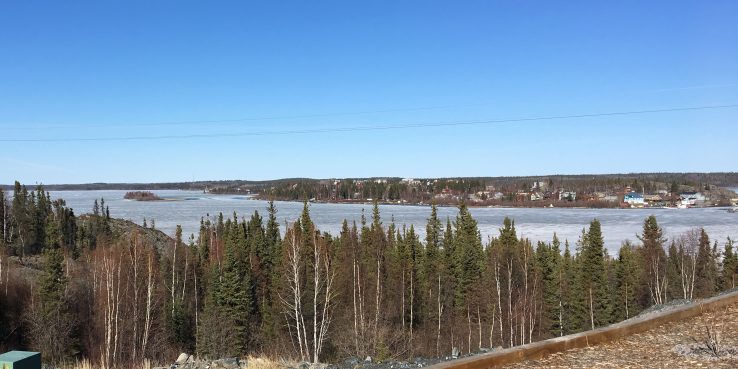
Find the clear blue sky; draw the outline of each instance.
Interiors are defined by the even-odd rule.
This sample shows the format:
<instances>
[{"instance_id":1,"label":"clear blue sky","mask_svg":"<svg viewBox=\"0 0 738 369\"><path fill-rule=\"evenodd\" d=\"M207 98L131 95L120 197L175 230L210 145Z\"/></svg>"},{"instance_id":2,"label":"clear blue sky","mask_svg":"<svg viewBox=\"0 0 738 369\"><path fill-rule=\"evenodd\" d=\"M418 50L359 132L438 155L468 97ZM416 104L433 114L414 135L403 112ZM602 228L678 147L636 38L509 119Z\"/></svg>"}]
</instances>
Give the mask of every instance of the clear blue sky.
<instances>
[{"instance_id":1,"label":"clear blue sky","mask_svg":"<svg viewBox=\"0 0 738 369\"><path fill-rule=\"evenodd\" d=\"M512 119L738 103L738 1L616 1L522 1L293 1L230 2L140 1L5 1L0 6L0 184L18 179L25 183L146 182L221 179L248 179L395 176L407 177L480 176L657 171L738 171L738 108L634 115L366 131L335 132L335 128ZM139 137L309 130L326 128L323 133L117 141L67 141L63 139ZM29 138L56 139L51 142L17 142Z\"/></svg>"}]
</instances>

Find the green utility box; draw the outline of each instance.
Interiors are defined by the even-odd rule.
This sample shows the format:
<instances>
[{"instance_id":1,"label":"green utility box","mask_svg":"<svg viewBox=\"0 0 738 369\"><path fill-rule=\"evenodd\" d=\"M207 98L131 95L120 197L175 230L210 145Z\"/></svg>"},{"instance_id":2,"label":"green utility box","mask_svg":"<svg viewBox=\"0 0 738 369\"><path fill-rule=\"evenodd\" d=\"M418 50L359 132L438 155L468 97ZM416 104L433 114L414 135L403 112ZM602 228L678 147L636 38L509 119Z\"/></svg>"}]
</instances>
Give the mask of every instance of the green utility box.
<instances>
[{"instance_id":1,"label":"green utility box","mask_svg":"<svg viewBox=\"0 0 738 369\"><path fill-rule=\"evenodd\" d=\"M4 354L0 355L0 369L41 369L41 354L37 352L11 351Z\"/></svg>"}]
</instances>

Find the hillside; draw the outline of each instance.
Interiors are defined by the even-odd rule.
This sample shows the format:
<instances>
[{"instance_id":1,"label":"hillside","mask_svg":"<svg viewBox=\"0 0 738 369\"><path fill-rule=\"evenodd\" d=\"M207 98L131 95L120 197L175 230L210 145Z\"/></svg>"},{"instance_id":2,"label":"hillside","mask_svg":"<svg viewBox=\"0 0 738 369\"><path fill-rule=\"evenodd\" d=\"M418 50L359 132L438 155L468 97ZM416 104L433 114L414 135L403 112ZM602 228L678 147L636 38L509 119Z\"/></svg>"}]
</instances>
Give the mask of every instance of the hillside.
<instances>
[{"instance_id":1,"label":"hillside","mask_svg":"<svg viewBox=\"0 0 738 369\"><path fill-rule=\"evenodd\" d=\"M159 253L163 251L175 241L163 232L157 229L143 227L131 221L117 218L110 218L108 222L112 236L111 243L122 242L129 243L135 233L142 239L143 244L155 246ZM93 217L88 214L84 214L77 218L78 228L83 228L90 222Z\"/></svg>"}]
</instances>

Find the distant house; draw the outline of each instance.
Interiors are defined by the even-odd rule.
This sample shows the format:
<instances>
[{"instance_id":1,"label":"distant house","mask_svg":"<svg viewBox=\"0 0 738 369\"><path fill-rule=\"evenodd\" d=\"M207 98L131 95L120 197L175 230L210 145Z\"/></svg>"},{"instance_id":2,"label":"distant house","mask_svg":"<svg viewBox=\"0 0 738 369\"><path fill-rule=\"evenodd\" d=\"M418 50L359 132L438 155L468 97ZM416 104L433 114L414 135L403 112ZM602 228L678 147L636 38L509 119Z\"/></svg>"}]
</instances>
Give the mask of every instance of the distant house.
<instances>
[{"instance_id":1,"label":"distant house","mask_svg":"<svg viewBox=\"0 0 738 369\"><path fill-rule=\"evenodd\" d=\"M700 201L706 201L706 196L703 194L699 192L685 192L680 194L680 198L683 200Z\"/></svg>"},{"instance_id":2,"label":"distant house","mask_svg":"<svg viewBox=\"0 0 738 369\"><path fill-rule=\"evenodd\" d=\"M657 195L645 195L644 197L644 201L651 203L652 202L662 202L663 200L663 199L660 195L656 194Z\"/></svg>"},{"instance_id":3,"label":"distant house","mask_svg":"<svg viewBox=\"0 0 738 369\"><path fill-rule=\"evenodd\" d=\"M658 194L654 194L656 195L645 195L644 197L644 201L651 206L663 206L664 204L664 200L662 196Z\"/></svg>"},{"instance_id":4,"label":"distant house","mask_svg":"<svg viewBox=\"0 0 738 369\"><path fill-rule=\"evenodd\" d=\"M576 201L576 199L577 193L573 191L559 191L559 200L565 200L572 201Z\"/></svg>"},{"instance_id":5,"label":"distant house","mask_svg":"<svg viewBox=\"0 0 738 369\"><path fill-rule=\"evenodd\" d=\"M642 206L645 204L645 200L643 195L639 193L635 192L631 192L624 194L624 197L623 202L631 205L632 206Z\"/></svg>"},{"instance_id":6,"label":"distant house","mask_svg":"<svg viewBox=\"0 0 738 369\"><path fill-rule=\"evenodd\" d=\"M705 195L699 192L685 192L680 194L680 201L682 205L691 206L699 205L699 204L703 203L708 200Z\"/></svg>"},{"instance_id":7,"label":"distant house","mask_svg":"<svg viewBox=\"0 0 738 369\"><path fill-rule=\"evenodd\" d=\"M610 194L606 195L602 198L602 201L613 202L617 202L618 200L618 196Z\"/></svg>"},{"instance_id":8,"label":"distant house","mask_svg":"<svg viewBox=\"0 0 738 369\"><path fill-rule=\"evenodd\" d=\"M481 197L476 195L477 194L468 194L467 197L468 200L472 202L481 202L482 200L482 198Z\"/></svg>"},{"instance_id":9,"label":"distant house","mask_svg":"<svg viewBox=\"0 0 738 369\"><path fill-rule=\"evenodd\" d=\"M535 201L542 200L543 198L543 194L540 192L534 192L530 194L530 199L531 201Z\"/></svg>"}]
</instances>

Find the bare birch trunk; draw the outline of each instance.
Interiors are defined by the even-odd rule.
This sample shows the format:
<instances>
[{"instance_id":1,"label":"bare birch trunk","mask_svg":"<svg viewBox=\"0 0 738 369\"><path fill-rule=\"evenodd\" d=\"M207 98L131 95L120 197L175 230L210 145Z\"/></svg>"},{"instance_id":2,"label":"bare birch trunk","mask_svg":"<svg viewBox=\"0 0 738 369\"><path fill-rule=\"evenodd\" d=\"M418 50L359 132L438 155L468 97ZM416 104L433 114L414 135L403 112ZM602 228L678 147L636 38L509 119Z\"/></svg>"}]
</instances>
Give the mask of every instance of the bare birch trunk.
<instances>
[{"instance_id":1,"label":"bare birch trunk","mask_svg":"<svg viewBox=\"0 0 738 369\"><path fill-rule=\"evenodd\" d=\"M440 356L440 348L441 328L442 311L443 311L441 300L441 277L439 273L438 278L438 302L437 300L438 306L438 324L437 328L436 351L436 356Z\"/></svg>"},{"instance_id":2,"label":"bare birch trunk","mask_svg":"<svg viewBox=\"0 0 738 369\"><path fill-rule=\"evenodd\" d=\"M321 267L319 247L314 232L313 233L314 259L314 271L313 316L313 363L318 363L318 294L320 287L320 271Z\"/></svg>"},{"instance_id":3,"label":"bare birch trunk","mask_svg":"<svg viewBox=\"0 0 738 369\"><path fill-rule=\"evenodd\" d=\"M145 355L151 326L152 294L153 294L154 284L152 277L153 277L153 256L149 254L148 261L147 291L146 308L144 329L141 346L141 354Z\"/></svg>"},{"instance_id":4,"label":"bare birch trunk","mask_svg":"<svg viewBox=\"0 0 738 369\"><path fill-rule=\"evenodd\" d=\"M591 325L591 329L594 330L595 328L594 320L593 305L592 290L590 286L589 291L589 301Z\"/></svg>"},{"instance_id":5,"label":"bare birch trunk","mask_svg":"<svg viewBox=\"0 0 738 369\"><path fill-rule=\"evenodd\" d=\"M413 338L413 332L414 316L414 312L413 308L414 304L414 280L413 271L411 267L410 274L410 325L409 329L410 335L410 341L412 344Z\"/></svg>"},{"instance_id":6,"label":"bare birch trunk","mask_svg":"<svg viewBox=\"0 0 738 369\"><path fill-rule=\"evenodd\" d=\"M478 344L478 348L480 348L481 350L482 344L482 327L481 320L480 309L481 308L477 307L477 313L478 327L479 339Z\"/></svg>"},{"instance_id":7,"label":"bare birch trunk","mask_svg":"<svg viewBox=\"0 0 738 369\"><path fill-rule=\"evenodd\" d=\"M356 286L357 282L356 261L354 256L352 268L353 275L352 286L353 311L354 312L353 316L354 320L354 337L355 351L357 355L359 351L359 347L358 340L359 342L358 325L358 321L357 298L357 290Z\"/></svg>"},{"instance_id":8,"label":"bare birch trunk","mask_svg":"<svg viewBox=\"0 0 738 369\"><path fill-rule=\"evenodd\" d=\"M175 307L174 309L175 301L175 272L176 260L177 241L175 241L174 244L173 248L172 269L171 297L172 303L171 311L172 317L174 317Z\"/></svg>"}]
</instances>

